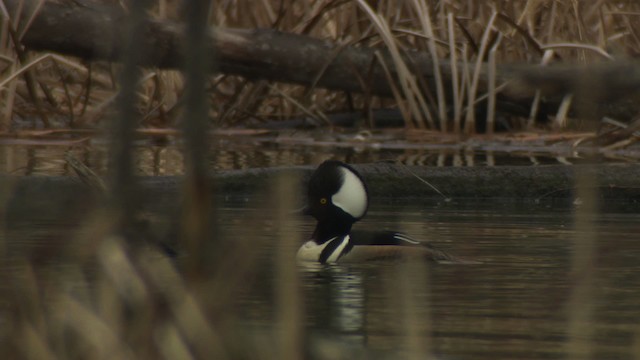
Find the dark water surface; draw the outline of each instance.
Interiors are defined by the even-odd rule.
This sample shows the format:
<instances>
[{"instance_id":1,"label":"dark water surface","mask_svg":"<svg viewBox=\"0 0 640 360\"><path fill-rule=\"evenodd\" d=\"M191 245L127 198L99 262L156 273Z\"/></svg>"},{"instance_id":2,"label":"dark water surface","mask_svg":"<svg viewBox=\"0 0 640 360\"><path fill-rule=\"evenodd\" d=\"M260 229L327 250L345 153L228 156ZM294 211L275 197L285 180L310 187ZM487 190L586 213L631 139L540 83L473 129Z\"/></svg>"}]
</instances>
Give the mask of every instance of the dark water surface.
<instances>
[{"instance_id":1,"label":"dark water surface","mask_svg":"<svg viewBox=\"0 0 640 360\"><path fill-rule=\"evenodd\" d=\"M565 204L539 204L514 200L454 201L376 199L366 218L355 227L404 230L417 238L427 240L455 255L482 263L458 265L435 265L413 268L406 264L377 263L298 268L304 313L301 321L312 353L333 349L341 354L364 354L365 358L395 358L406 350L412 335L425 348L444 359L527 359L566 358L570 345L576 343L596 358L636 359L640 352L640 215L633 205L621 207L611 206L591 218L597 237L594 256L586 273L572 272L573 249L581 240L574 226L574 205ZM245 241L258 250L256 275L243 284L228 284L242 289L234 299L236 321L243 328L272 330L277 317L276 290L278 281L273 263L279 249L268 202L247 198L218 201L223 236L231 241ZM57 268L65 268L67 259L49 251L69 241L63 231L73 230L78 225L39 218L6 225L7 263L16 263L33 249L50 256ZM310 219L301 219L295 229L301 242L309 235L314 225ZM586 297L575 299L577 283L587 287Z\"/></svg>"},{"instance_id":2,"label":"dark water surface","mask_svg":"<svg viewBox=\"0 0 640 360\"><path fill-rule=\"evenodd\" d=\"M581 240L574 227L572 207L491 202L468 202L441 204L403 204L377 205L358 226L406 230L416 237L427 240L464 258L478 260L481 264L427 266L420 274L408 273L405 264L384 263L328 266L321 268L301 268L306 332L349 347L364 348L375 354L394 354L407 346L407 317L416 322L412 332L444 359L530 359L565 358L572 341L596 358L633 358L639 355L640 327L640 240L638 214L613 210L598 214L592 220L597 232L595 255L587 273L572 272L573 245ZM249 291L243 300L249 315L254 305L265 301L264 293ZM261 316L247 316L245 322L267 326L273 319L269 310ZM574 296L578 281L589 290L586 298ZM399 288L403 277L410 277L408 293ZM411 312L405 312L407 294L415 300ZM267 241L266 254L273 255L277 248ZM570 335L569 329L576 325L587 330ZM306 222L300 231L308 234L314 225Z\"/></svg>"}]
</instances>

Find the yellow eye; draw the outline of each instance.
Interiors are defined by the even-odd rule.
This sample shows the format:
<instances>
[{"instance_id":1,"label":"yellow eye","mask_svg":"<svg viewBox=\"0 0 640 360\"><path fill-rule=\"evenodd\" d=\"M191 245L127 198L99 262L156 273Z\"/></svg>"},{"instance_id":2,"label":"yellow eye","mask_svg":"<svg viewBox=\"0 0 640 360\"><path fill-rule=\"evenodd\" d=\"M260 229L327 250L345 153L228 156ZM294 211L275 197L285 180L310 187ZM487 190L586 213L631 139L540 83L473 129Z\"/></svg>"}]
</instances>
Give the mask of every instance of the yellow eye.
<instances>
[{"instance_id":1,"label":"yellow eye","mask_svg":"<svg viewBox=\"0 0 640 360\"><path fill-rule=\"evenodd\" d=\"M320 200L320 204L325 205L327 203L327 199L325 198L321 198Z\"/></svg>"}]
</instances>

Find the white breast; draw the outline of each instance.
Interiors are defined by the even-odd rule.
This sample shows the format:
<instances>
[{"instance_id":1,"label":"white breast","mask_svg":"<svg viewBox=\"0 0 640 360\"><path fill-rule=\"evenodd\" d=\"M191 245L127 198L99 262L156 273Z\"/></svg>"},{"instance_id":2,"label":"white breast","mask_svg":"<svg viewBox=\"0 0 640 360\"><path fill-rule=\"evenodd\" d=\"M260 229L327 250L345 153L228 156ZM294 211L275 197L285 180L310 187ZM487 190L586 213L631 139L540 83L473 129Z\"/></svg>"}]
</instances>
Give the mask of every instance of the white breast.
<instances>
[{"instance_id":1,"label":"white breast","mask_svg":"<svg viewBox=\"0 0 640 360\"><path fill-rule=\"evenodd\" d=\"M336 240L340 241L337 237L319 245L313 240L308 241L301 246L298 251L296 257L300 261L306 261L317 262L320 260L320 256L323 250L331 243ZM347 245L350 239L348 235L341 239L341 243L338 245L328 258L326 262L329 263L336 263L340 257L340 255Z\"/></svg>"},{"instance_id":2,"label":"white breast","mask_svg":"<svg viewBox=\"0 0 640 360\"><path fill-rule=\"evenodd\" d=\"M308 241L301 246L298 251L296 257L300 261L310 261L317 262L322 251L326 247L329 242L327 242L319 246L315 241L311 240L312 241Z\"/></svg>"}]
</instances>

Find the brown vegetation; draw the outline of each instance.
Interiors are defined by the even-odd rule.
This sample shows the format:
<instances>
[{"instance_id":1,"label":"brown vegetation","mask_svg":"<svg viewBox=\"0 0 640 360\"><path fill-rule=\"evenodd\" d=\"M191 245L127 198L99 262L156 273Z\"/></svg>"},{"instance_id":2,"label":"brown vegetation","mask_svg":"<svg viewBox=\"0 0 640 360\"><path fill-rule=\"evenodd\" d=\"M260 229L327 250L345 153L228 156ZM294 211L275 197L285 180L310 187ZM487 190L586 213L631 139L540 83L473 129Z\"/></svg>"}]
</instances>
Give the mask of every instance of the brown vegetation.
<instances>
[{"instance_id":1,"label":"brown vegetation","mask_svg":"<svg viewBox=\"0 0 640 360\"><path fill-rule=\"evenodd\" d=\"M380 3L374 8L365 1L332 1L310 3L238 1L218 4L209 15L219 56L217 66L222 73L210 77L211 120L220 125L259 125L266 121L306 116L318 119L320 123L331 122L331 112L355 111L371 125L374 109L395 107L408 127L472 133L479 129L490 133L497 128L523 130L550 123L561 129L569 124L568 117L600 122L602 115L619 116L627 123L637 112L633 96L638 83L636 66L626 61L611 63L612 59L629 59L639 52L640 42L634 20L638 5L627 2L499 2L476 4L469 1ZM62 6L49 3L22 11L23 16L16 16L18 0L10 0L8 16L19 23L4 22L5 75L0 81L4 91L3 128L16 130L16 124L39 123L47 127L87 127L104 119L116 92L115 75L119 66L102 62L83 62L55 55L26 52L16 41L32 49L48 49L77 55L87 60L94 58L118 59L119 34L111 29L128 10L95 2L63 2ZM180 66L180 29L167 20L181 20L174 3L161 1L152 11L144 62L158 67L147 70L139 89L138 109L145 127L173 127L180 109L183 79L178 72L158 68ZM268 46L288 49L275 58L263 60L274 51L255 51ZM74 21L73 26L47 26L56 16ZM226 30L230 29L278 29L282 34L266 31ZM265 81L261 79L301 83L305 87ZM521 64L546 65L536 69ZM252 43L253 51L239 44ZM293 52L308 45L310 51ZM365 53L364 62L355 61ZM74 34L68 29L84 29Z\"/></svg>"}]
</instances>

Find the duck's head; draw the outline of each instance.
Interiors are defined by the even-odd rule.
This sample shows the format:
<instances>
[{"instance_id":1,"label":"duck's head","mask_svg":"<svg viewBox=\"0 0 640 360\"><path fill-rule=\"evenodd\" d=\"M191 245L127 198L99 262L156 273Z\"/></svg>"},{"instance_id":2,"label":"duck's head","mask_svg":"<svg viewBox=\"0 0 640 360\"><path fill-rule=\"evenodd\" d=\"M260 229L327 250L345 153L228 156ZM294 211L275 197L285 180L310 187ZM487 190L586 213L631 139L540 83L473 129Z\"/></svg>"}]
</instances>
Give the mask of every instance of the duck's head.
<instances>
[{"instance_id":1,"label":"duck's head","mask_svg":"<svg viewBox=\"0 0 640 360\"><path fill-rule=\"evenodd\" d=\"M305 213L312 216L320 223L326 223L341 224L349 227L363 217L366 213L368 206L368 192L365 184L359 173L347 164L334 160L329 160L322 163L311 176L308 189L308 202Z\"/></svg>"}]
</instances>

